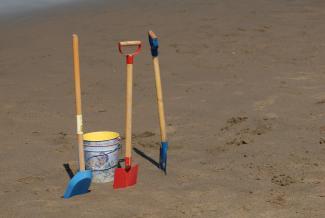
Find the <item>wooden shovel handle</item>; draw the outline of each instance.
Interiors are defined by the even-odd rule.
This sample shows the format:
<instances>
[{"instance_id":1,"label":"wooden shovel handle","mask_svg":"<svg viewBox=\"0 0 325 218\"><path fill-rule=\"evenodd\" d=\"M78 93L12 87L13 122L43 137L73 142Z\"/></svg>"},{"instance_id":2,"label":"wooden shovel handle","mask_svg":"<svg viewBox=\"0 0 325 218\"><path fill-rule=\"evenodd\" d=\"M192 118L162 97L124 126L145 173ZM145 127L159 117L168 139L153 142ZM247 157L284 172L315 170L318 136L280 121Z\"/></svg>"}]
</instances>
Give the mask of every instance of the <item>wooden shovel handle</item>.
<instances>
[{"instance_id":1,"label":"wooden shovel handle","mask_svg":"<svg viewBox=\"0 0 325 218\"><path fill-rule=\"evenodd\" d=\"M80 75L79 49L78 43L78 36L74 33L72 37L73 39L73 50L74 70L75 88L76 106L76 110L77 130L78 147L79 153L79 167L80 171L84 171L85 169L84 155L83 144L83 126L82 117L81 96Z\"/></svg>"},{"instance_id":2,"label":"wooden shovel handle","mask_svg":"<svg viewBox=\"0 0 325 218\"><path fill-rule=\"evenodd\" d=\"M126 93L126 114L125 133L125 144L126 148L125 153L125 163L126 167L130 167L131 166L132 146L132 99L133 79L133 64L127 64L127 79L126 86L127 84Z\"/></svg>"},{"instance_id":3,"label":"wooden shovel handle","mask_svg":"<svg viewBox=\"0 0 325 218\"><path fill-rule=\"evenodd\" d=\"M161 80L160 69L158 55L158 45L159 47L158 38L157 36L152 30L148 31L149 41L151 49L152 57L154 68L155 75L156 89L157 98L158 110L160 126L161 140L163 142L167 142L166 124L165 121L164 107L162 89Z\"/></svg>"},{"instance_id":4,"label":"wooden shovel handle","mask_svg":"<svg viewBox=\"0 0 325 218\"><path fill-rule=\"evenodd\" d=\"M157 98L158 110L160 125L161 141L163 142L167 142L167 137L166 126L164 108L163 97L161 80L159 62L158 57L153 57L153 62L155 75L156 89Z\"/></svg>"},{"instance_id":5,"label":"wooden shovel handle","mask_svg":"<svg viewBox=\"0 0 325 218\"><path fill-rule=\"evenodd\" d=\"M121 54L124 54L122 50L122 47L127 46L137 46L137 48L134 52L130 54L126 54L127 71L126 92L126 113L125 134L125 164L126 168L130 168L131 166L132 144L132 99L133 77L133 64L134 56L138 54L140 52L141 48L141 41L125 41L123 42L119 42L118 44L118 48Z\"/></svg>"}]
</instances>

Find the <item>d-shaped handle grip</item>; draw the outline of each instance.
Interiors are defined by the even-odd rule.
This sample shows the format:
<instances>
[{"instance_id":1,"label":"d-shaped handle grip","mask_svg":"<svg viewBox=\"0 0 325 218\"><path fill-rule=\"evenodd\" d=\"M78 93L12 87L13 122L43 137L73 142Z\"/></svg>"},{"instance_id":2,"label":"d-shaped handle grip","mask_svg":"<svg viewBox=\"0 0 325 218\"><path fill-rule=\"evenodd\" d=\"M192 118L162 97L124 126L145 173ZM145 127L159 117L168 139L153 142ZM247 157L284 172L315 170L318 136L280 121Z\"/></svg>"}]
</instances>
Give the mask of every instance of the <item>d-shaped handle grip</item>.
<instances>
[{"instance_id":1,"label":"d-shaped handle grip","mask_svg":"<svg viewBox=\"0 0 325 218\"><path fill-rule=\"evenodd\" d=\"M136 51L130 54L126 54L127 55L133 56L138 54L140 52L141 48L141 41L122 41L124 42L119 42L118 45L119 51L121 54L125 54L123 51L122 48L128 46L128 47L131 46L137 46L137 49L135 50Z\"/></svg>"},{"instance_id":2,"label":"d-shaped handle grip","mask_svg":"<svg viewBox=\"0 0 325 218\"><path fill-rule=\"evenodd\" d=\"M133 64L133 60L135 55L139 54L139 53L141 49L141 41L122 41L124 42L119 42L118 44L118 48L120 53L126 55L126 60L127 64ZM137 46L136 50L133 53L127 54L124 53L122 48L128 46Z\"/></svg>"}]
</instances>

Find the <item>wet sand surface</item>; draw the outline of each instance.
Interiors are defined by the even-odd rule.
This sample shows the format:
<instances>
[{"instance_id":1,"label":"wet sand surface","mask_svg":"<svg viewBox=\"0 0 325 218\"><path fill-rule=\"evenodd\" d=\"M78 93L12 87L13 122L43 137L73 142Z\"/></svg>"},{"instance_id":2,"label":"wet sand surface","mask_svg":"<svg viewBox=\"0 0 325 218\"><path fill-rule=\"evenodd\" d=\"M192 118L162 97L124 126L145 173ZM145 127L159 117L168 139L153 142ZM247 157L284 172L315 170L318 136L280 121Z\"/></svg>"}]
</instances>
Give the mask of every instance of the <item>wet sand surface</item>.
<instances>
[{"instance_id":1,"label":"wet sand surface","mask_svg":"<svg viewBox=\"0 0 325 218\"><path fill-rule=\"evenodd\" d=\"M0 201L1 217L296 217L325 217L325 212L325 122L325 63L325 2L320 0L249 0L240 2L234 0L170 1L145 0L121 1L114 0L94 4L86 3L76 7L38 12L33 16L24 16L1 23L0 48ZM86 131L111 130L124 134L125 60L117 51L117 41L138 39L144 42L143 51L135 58L134 73L134 146L157 161L159 153L159 133L153 69L146 33L150 29L154 30L160 38L160 60L164 91L165 106L170 144L167 177L146 159L133 152L135 161L140 167L138 183L135 187L114 191L111 184L92 184L91 193L66 200L62 198L69 178L62 165L68 162L76 171L77 147L75 135L74 98L72 63L71 34L78 33L80 38L81 72L83 96L84 125Z\"/></svg>"}]
</instances>

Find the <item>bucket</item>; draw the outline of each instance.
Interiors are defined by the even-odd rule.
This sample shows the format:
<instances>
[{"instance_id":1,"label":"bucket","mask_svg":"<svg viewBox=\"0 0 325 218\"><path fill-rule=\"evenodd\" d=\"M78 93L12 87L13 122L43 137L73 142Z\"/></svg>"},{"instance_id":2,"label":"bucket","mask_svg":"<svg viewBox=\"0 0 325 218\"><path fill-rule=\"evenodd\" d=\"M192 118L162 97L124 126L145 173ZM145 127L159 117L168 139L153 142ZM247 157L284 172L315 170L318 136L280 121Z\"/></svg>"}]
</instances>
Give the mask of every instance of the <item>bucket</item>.
<instances>
[{"instance_id":1,"label":"bucket","mask_svg":"<svg viewBox=\"0 0 325 218\"><path fill-rule=\"evenodd\" d=\"M92 132L84 134L83 138L84 142L84 147L86 170L92 170L93 176L93 182L98 183L105 183L114 180L114 175L116 167L117 169L119 159L120 137L118 133L106 131L100 132Z\"/></svg>"}]
</instances>

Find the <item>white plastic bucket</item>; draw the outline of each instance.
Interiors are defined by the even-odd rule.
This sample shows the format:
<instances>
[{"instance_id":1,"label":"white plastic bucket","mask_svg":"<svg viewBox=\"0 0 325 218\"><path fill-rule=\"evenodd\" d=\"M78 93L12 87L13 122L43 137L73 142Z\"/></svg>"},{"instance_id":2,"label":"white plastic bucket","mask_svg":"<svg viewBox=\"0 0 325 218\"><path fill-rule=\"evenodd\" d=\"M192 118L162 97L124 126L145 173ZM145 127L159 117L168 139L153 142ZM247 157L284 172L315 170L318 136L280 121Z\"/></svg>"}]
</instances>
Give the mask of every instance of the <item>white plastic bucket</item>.
<instances>
[{"instance_id":1,"label":"white plastic bucket","mask_svg":"<svg viewBox=\"0 0 325 218\"><path fill-rule=\"evenodd\" d=\"M93 132L84 134L83 138L84 140L84 148L86 169L92 170L93 176L93 182L98 183L105 183L114 180L114 175L116 167L117 169L119 159L120 137L118 133L106 131L100 132Z\"/></svg>"}]
</instances>

